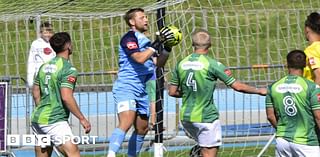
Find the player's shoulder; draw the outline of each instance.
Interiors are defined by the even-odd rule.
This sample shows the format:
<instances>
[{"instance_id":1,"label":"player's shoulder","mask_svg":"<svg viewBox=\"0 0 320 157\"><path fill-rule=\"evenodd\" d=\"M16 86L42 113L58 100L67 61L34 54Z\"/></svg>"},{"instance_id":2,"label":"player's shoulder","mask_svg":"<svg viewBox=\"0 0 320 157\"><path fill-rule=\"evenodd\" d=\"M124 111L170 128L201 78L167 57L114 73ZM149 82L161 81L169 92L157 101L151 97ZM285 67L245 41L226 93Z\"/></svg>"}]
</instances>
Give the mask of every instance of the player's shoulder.
<instances>
[{"instance_id":1,"label":"player's shoulder","mask_svg":"<svg viewBox=\"0 0 320 157\"><path fill-rule=\"evenodd\" d=\"M206 57L206 58L210 66L216 68L226 68L226 66L221 62L211 57L207 56Z\"/></svg>"},{"instance_id":2,"label":"player's shoulder","mask_svg":"<svg viewBox=\"0 0 320 157\"><path fill-rule=\"evenodd\" d=\"M46 43L42 38L38 38L36 39L31 43L34 44L41 44Z\"/></svg>"},{"instance_id":3,"label":"player's shoulder","mask_svg":"<svg viewBox=\"0 0 320 157\"><path fill-rule=\"evenodd\" d=\"M320 41L315 41L317 42L314 42L310 45L307 47L306 47L305 51L306 55L314 55L319 53L320 49Z\"/></svg>"},{"instance_id":4,"label":"player's shoulder","mask_svg":"<svg viewBox=\"0 0 320 157\"><path fill-rule=\"evenodd\" d=\"M62 68L62 72L66 74L71 74L71 73L75 75L78 75L78 71L69 61L65 61L64 59L64 64Z\"/></svg>"},{"instance_id":5,"label":"player's shoulder","mask_svg":"<svg viewBox=\"0 0 320 157\"><path fill-rule=\"evenodd\" d=\"M137 37L135 32L131 30L130 30L122 36L121 40L124 41L122 40L132 39L136 39Z\"/></svg>"},{"instance_id":6,"label":"player's shoulder","mask_svg":"<svg viewBox=\"0 0 320 157\"><path fill-rule=\"evenodd\" d=\"M310 87L310 86L315 88L319 88L319 87L315 82L308 79L304 77L300 76L298 77L301 79Z\"/></svg>"},{"instance_id":7,"label":"player's shoulder","mask_svg":"<svg viewBox=\"0 0 320 157\"><path fill-rule=\"evenodd\" d=\"M136 43L138 39L137 38L134 31L129 31L123 35L120 41L120 44L123 45L127 45L128 42L135 42L136 45L138 43Z\"/></svg>"}]
</instances>

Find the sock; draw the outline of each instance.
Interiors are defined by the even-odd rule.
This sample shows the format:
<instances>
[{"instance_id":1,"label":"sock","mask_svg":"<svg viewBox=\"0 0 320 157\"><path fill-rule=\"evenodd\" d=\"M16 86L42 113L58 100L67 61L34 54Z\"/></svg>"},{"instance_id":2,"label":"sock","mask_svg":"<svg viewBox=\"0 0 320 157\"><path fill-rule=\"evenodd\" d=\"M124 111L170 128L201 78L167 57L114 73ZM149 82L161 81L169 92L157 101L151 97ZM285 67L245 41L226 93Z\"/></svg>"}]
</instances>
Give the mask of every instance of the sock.
<instances>
[{"instance_id":1,"label":"sock","mask_svg":"<svg viewBox=\"0 0 320 157\"><path fill-rule=\"evenodd\" d=\"M144 140L145 135L140 135L136 134L136 132L134 131L131 136L129 141L128 152L128 156L131 157L136 157L136 156L140 151L142 147Z\"/></svg>"},{"instance_id":2,"label":"sock","mask_svg":"<svg viewBox=\"0 0 320 157\"><path fill-rule=\"evenodd\" d=\"M108 154L114 154L118 152L121 146L121 145L125 138L125 134L126 134L125 132L118 128L116 128L113 132L110 138L109 139L109 149Z\"/></svg>"}]
</instances>

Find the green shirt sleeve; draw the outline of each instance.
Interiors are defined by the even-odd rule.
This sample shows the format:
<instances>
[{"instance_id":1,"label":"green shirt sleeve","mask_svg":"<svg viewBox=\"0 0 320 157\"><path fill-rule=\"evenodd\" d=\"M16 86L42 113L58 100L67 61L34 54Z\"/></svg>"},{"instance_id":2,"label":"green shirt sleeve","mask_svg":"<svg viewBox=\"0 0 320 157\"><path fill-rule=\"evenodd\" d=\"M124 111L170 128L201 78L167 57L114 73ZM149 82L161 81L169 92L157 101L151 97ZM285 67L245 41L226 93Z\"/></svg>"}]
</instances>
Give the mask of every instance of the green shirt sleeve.
<instances>
[{"instance_id":1,"label":"green shirt sleeve","mask_svg":"<svg viewBox=\"0 0 320 157\"><path fill-rule=\"evenodd\" d=\"M211 63L210 67L211 66L209 70L209 72L214 73L212 74L223 82L228 86L229 86L235 82L235 78L232 75L232 71L231 73L230 69L226 68L226 66L219 62L216 62L216 64L211 62Z\"/></svg>"},{"instance_id":2,"label":"green shirt sleeve","mask_svg":"<svg viewBox=\"0 0 320 157\"><path fill-rule=\"evenodd\" d=\"M67 70L62 73L61 88L65 87L68 88L74 89L75 87L75 86L77 79L78 73L76 69L77 68L71 67L67 69L65 69Z\"/></svg>"},{"instance_id":3,"label":"green shirt sleeve","mask_svg":"<svg viewBox=\"0 0 320 157\"><path fill-rule=\"evenodd\" d=\"M34 81L34 83L32 84L36 85L40 85L39 80L39 73L35 76Z\"/></svg>"},{"instance_id":4,"label":"green shirt sleeve","mask_svg":"<svg viewBox=\"0 0 320 157\"><path fill-rule=\"evenodd\" d=\"M267 91L266 99L265 100L266 108L273 108L273 102L271 94L271 86L268 86Z\"/></svg>"},{"instance_id":5,"label":"green shirt sleeve","mask_svg":"<svg viewBox=\"0 0 320 157\"><path fill-rule=\"evenodd\" d=\"M172 76L170 82L170 84L174 85L179 86L179 79L178 72L179 62L175 67L174 71L172 72Z\"/></svg>"},{"instance_id":6,"label":"green shirt sleeve","mask_svg":"<svg viewBox=\"0 0 320 157\"><path fill-rule=\"evenodd\" d=\"M311 97L311 106L312 110L316 110L320 109L320 88L314 88L316 89L312 92Z\"/></svg>"}]
</instances>

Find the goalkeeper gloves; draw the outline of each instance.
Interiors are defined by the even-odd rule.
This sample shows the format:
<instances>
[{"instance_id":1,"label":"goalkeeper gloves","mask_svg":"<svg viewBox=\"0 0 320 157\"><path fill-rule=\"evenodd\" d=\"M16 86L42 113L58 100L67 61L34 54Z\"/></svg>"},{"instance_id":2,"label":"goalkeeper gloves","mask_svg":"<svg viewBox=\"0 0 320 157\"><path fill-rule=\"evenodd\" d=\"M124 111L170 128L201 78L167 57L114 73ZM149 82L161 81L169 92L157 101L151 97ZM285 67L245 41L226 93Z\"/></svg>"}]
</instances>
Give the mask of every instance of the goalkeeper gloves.
<instances>
[{"instance_id":1,"label":"goalkeeper gloves","mask_svg":"<svg viewBox=\"0 0 320 157\"><path fill-rule=\"evenodd\" d=\"M162 42L164 43L169 40L174 40L174 35L172 31L167 27L165 27L161 29L159 33L158 33Z\"/></svg>"},{"instance_id":2,"label":"goalkeeper gloves","mask_svg":"<svg viewBox=\"0 0 320 157\"><path fill-rule=\"evenodd\" d=\"M157 49L158 50L162 44L163 43L159 40L158 36L155 41L152 43L151 43L150 47L155 53Z\"/></svg>"},{"instance_id":3,"label":"goalkeeper gloves","mask_svg":"<svg viewBox=\"0 0 320 157\"><path fill-rule=\"evenodd\" d=\"M171 30L167 27L165 27L161 29L160 32L156 32L157 38L156 36L156 40L152 43L150 47L154 50L154 51L159 49L163 44L164 43L168 41L169 40L174 40L174 35L172 31L169 31ZM171 52L172 51L172 47L170 46L168 46L164 44L164 48L167 52Z\"/></svg>"}]
</instances>

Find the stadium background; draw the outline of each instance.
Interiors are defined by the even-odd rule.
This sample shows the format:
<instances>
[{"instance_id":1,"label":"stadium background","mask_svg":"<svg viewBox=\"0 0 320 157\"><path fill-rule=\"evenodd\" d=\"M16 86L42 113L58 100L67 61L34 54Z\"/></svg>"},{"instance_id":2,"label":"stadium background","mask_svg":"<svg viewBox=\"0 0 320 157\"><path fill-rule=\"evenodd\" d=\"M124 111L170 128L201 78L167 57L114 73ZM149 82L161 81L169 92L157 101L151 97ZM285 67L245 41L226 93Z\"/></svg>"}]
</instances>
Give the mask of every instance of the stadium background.
<instances>
[{"instance_id":1,"label":"stadium background","mask_svg":"<svg viewBox=\"0 0 320 157\"><path fill-rule=\"evenodd\" d=\"M303 35L304 20L310 12L319 10L320 1L284 0L241 0L237 1L219 0L170 0L158 2L154 0L71 0L67 1L63 0L22 0L10 1L0 0L0 65L0 79L9 78L11 86L9 104L9 124L8 134L31 134L29 127L30 121L29 117L32 110L32 102L29 91L25 84L26 72L26 63L31 42L37 37L37 26L44 21L50 21L54 26L55 31L67 31L72 35L74 53L71 60L81 74L78 80L76 96L82 110L90 119L93 124L91 135L98 135L100 144L81 146L82 153L94 156L99 156L106 153L107 139L117 122L111 94L112 83L116 77L118 59L117 54L117 49L120 38L128 29L122 17L123 13L132 7L143 7L148 13L150 25L149 37L153 39L156 28L156 10L162 7L166 7L165 22L180 28L183 34L183 41L173 49L164 73L166 80L170 80L170 72L178 60L186 56L192 52L190 35L193 30L200 27L208 29L212 36L213 46L209 54L231 68L234 76L242 81L258 87L262 87L286 74L283 64L287 52L293 49L304 49L307 44ZM225 144L220 151L220 156L256 156L271 136L273 132L265 117L264 102L264 97L242 94L230 90L220 83L214 95L219 108L223 125L223 132ZM183 133L178 122L178 107L182 101L167 97L165 93L164 102L164 124L166 128L164 135L164 142L169 152L164 156L187 156L189 149L193 144ZM70 120L73 129L77 135L84 135L77 120L73 116ZM33 150L29 147L12 147L15 152L25 155L25 151ZM273 156L273 145L268 147L266 156ZM147 145L153 138L153 131L147 138ZM152 156L152 152L146 151L142 156ZM151 149L146 145L143 150Z\"/></svg>"}]
</instances>

